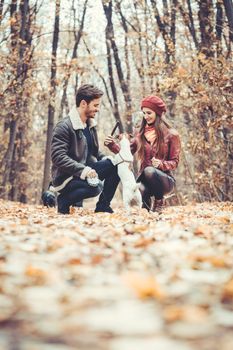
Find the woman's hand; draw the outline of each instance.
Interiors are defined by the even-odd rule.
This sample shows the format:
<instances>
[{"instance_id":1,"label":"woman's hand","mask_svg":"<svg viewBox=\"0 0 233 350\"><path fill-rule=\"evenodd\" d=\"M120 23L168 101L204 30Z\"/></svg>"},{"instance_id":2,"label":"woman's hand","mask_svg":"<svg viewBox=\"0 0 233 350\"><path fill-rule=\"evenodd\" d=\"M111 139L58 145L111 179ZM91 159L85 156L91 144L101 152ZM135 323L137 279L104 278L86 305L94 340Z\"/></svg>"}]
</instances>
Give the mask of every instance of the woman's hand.
<instances>
[{"instance_id":1,"label":"woman's hand","mask_svg":"<svg viewBox=\"0 0 233 350\"><path fill-rule=\"evenodd\" d=\"M113 142L114 142L114 137L109 135L110 136L107 136L104 142L104 145L107 146Z\"/></svg>"},{"instance_id":2,"label":"woman's hand","mask_svg":"<svg viewBox=\"0 0 233 350\"><path fill-rule=\"evenodd\" d=\"M155 168L158 168L161 163L161 160L160 159L156 159L154 156L151 160L152 164Z\"/></svg>"}]
</instances>

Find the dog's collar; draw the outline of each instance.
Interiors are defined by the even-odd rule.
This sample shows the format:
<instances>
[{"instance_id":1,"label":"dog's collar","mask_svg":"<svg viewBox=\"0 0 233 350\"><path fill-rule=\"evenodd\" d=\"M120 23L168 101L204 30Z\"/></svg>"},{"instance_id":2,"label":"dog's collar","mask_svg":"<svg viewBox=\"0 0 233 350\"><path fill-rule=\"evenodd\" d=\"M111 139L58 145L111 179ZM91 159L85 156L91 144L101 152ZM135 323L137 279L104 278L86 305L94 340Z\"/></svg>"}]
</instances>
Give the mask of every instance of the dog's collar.
<instances>
[{"instance_id":1,"label":"dog's collar","mask_svg":"<svg viewBox=\"0 0 233 350\"><path fill-rule=\"evenodd\" d=\"M121 164L125 162L130 164L131 162L132 161L125 160L120 153L121 152L118 153L120 157L122 160L121 162L117 164L117 165Z\"/></svg>"}]
</instances>

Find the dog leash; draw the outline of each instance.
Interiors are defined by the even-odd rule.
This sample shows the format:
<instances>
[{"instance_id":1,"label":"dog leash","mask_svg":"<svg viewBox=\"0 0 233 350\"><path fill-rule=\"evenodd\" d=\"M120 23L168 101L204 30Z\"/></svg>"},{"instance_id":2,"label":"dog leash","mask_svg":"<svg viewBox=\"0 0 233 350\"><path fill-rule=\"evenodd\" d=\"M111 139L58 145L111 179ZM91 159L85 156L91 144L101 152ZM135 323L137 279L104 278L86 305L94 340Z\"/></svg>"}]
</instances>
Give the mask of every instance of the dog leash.
<instances>
[{"instance_id":1,"label":"dog leash","mask_svg":"<svg viewBox=\"0 0 233 350\"><path fill-rule=\"evenodd\" d=\"M119 128L120 124L119 121L117 121L111 133L111 136L113 136L117 128Z\"/></svg>"}]
</instances>

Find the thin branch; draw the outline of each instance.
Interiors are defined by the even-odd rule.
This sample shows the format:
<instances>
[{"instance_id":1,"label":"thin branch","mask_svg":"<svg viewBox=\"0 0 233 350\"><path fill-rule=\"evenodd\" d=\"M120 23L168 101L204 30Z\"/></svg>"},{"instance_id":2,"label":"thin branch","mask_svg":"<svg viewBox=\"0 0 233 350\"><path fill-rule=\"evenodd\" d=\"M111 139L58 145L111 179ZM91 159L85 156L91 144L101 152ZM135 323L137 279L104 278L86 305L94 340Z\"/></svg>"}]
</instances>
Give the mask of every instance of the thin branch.
<instances>
[{"instance_id":1,"label":"thin branch","mask_svg":"<svg viewBox=\"0 0 233 350\"><path fill-rule=\"evenodd\" d=\"M92 65L96 73L98 74L102 81L104 85L108 100L110 104L111 108L113 108L113 103L109 94L109 93L106 81L104 77L99 71L97 67L96 68L93 62ZM83 40L85 46L88 53L91 55L91 52L85 40Z\"/></svg>"}]
</instances>

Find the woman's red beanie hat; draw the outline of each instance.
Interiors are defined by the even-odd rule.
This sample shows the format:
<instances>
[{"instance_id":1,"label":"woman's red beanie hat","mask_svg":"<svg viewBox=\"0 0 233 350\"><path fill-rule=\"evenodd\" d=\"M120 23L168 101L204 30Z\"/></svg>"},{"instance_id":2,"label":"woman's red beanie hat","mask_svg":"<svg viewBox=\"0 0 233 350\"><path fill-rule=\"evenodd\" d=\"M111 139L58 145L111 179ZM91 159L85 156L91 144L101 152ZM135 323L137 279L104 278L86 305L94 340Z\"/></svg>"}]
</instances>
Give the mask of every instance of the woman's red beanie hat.
<instances>
[{"instance_id":1,"label":"woman's red beanie hat","mask_svg":"<svg viewBox=\"0 0 233 350\"><path fill-rule=\"evenodd\" d=\"M156 96L152 95L144 98L141 102L141 109L144 107L150 108L151 109L157 114L160 116L161 116L163 112L166 112L166 106L162 99Z\"/></svg>"}]
</instances>

